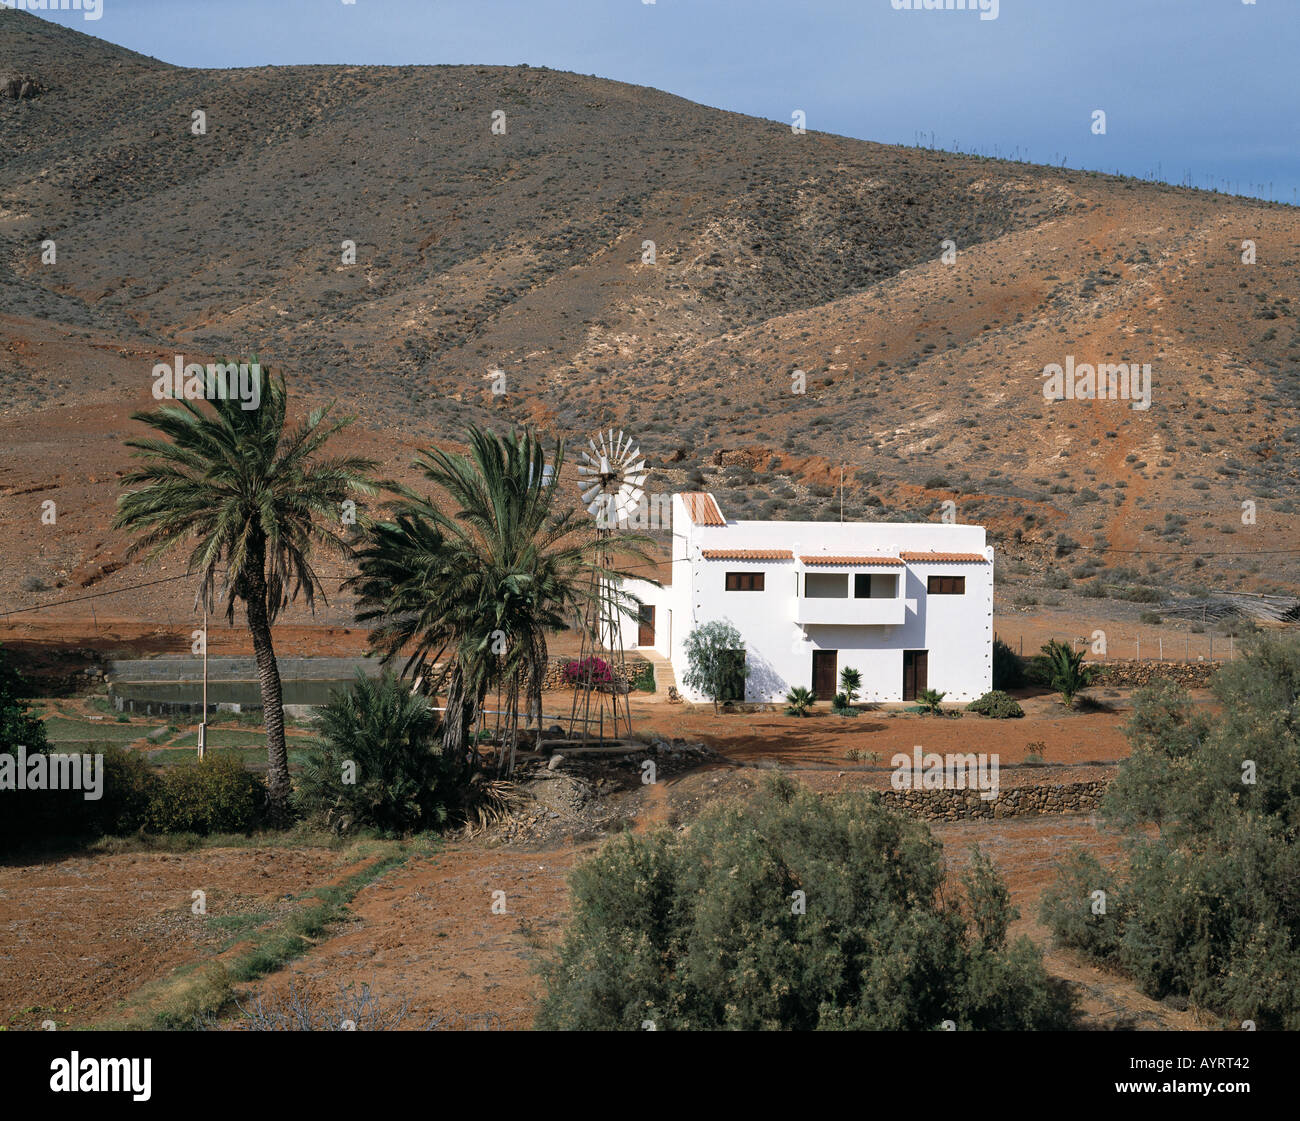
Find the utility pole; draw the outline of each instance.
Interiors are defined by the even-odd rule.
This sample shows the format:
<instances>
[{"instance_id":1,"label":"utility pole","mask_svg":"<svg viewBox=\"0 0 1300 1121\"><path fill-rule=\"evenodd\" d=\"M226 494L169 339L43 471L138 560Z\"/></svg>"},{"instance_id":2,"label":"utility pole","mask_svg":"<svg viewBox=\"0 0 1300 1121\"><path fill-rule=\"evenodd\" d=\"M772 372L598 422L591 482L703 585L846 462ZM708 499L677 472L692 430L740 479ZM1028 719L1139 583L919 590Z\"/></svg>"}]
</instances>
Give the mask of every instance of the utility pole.
<instances>
[{"instance_id":1,"label":"utility pole","mask_svg":"<svg viewBox=\"0 0 1300 1121\"><path fill-rule=\"evenodd\" d=\"M844 466L841 464L840 473L840 522L843 523L844 519Z\"/></svg>"},{"instance_id":2,"label":"utility pole","mask_svg":"<svg viewBox=\"0 0 1300 1121\"><path fill-rule=\"evenodd\" d=\"M208 611L206 597L204 603L203 646L203 666L202 709L201 722L198 730L197 751L197 756L200 761L204 759L206 743L206 718L208 710Z\"/></svg>"}]
</instances>

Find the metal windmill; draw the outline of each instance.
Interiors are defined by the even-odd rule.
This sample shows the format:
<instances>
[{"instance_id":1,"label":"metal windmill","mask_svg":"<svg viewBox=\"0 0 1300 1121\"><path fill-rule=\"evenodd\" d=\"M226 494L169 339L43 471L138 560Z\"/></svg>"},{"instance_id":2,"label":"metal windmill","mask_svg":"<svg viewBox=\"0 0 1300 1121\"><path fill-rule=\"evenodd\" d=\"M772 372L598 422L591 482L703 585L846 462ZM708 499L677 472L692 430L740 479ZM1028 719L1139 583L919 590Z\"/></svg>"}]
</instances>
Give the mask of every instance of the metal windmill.
<instances>
[{"instance_id":1,"label":"metal windmill","mask_svg":"<svg viewBox=\"0 0 1300 1121\"><path fill-rule=\"evenodd\" d=\"M578 486L584 503L597 522L597 545L594 565L581 623L581 663L585 672L575 688L569 733L570 739L594 729L599 739L630 733L630 707L623 674L624 659L621 618L614 589L604 575L611 565L613 537L640 506L646 474L646 462L633 439L611 429L600 433L578 457ZM600 681L592 671L593 659L599 657L609 665L610 681Z\"/></svg>"}]
</instances>

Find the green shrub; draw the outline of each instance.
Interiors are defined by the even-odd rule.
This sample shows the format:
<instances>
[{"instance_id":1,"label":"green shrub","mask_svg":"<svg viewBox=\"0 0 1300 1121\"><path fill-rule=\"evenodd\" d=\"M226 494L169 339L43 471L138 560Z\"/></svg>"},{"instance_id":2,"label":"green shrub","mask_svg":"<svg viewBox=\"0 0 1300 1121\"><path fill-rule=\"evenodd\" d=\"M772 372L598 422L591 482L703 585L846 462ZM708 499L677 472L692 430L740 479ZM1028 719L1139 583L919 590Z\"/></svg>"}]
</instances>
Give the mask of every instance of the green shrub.
<instances>
[{"instance_id":1,"label":"green shrub","mask_svg":"<svg viewBox=\"0 0 1300 1121\"><path fill-rule=\"evenodd\" d=\"M49 748L44 723L31 710L25 698L31 695L30 686L0 647L0 755L12 757L13 762L7 765L17 767L18 747L24 747L28 755L47 752ZM34 792L0 789L0 850L42 835L57 817L50 805L51 799Z\"/></svg>"},{"instance_id":2,"label":"green shrub","mask_svg":"<svg viewBox=\"0 0 1300 1121\"><path fill-rule=\"evenodd\" d=\"M169 768L161 777L147 812L146 827L149 831L169 833L247 832L259 823L266 801L266 786L262 779L228 757L210 756L202 760Z\"/></svg>"},{"instance_id":3,"label":"green shrub","mask_svg":"<svg viewBox=\"0 0 1300 1121\"><path fill-rule=\"evenodd\" d=\"M103 798L88 811L90 831L99 834L127 834L149 826L151 808L163 794L163 780L141 753L115 746L103 748L104 784Z\"/></svg>"},{"instance_id":4,"label":"green shrub","mask_svg":"<svg viewBox=\"0 0 1300 1121\"><path fill-rule=\"evenodd\" d=\"M1024 660L1012 650L1008 644L998 637L994 637L992 656L992 683L994 689L1003 690L1020 687L1025 683Z\"/></svg>"},{"instance_id":5,"label":"green shrub","mask_svg":"<svg viewBox=\"0 0 1300 1121\"><path fill-rule=\"evenodd\" d=\"M466 766L445 756L440 747L440 722L426 697L411 692L410 685L388 672L378 680L359 673L351 690L332 693L330 701L320 714L321 741L305 760L294 797L295 808L310 819L338 833L365 827L397 832L438 828L447 821L450 807L458 802L469 772Z\"/></svg>"},{"instance_id":6,"label":"green shrub","mask_svg":"<svg viewBox=\"0 0 1300 1121\"><path fill-rule=\"evenodd\" d=\"M1119 597L1124 600L1141 603L1159 603L1162 597L1157 589L1143 585L1135 585L1124 589L1120 592Z\"/></svg>"},{"instance_id":7,"label":"green shrub","mask_svg":"<svg viewBox=\"0 0 1300 1121\"><path fill-rule=\"evenodd\" d=\"M715 620L701 625L692 630L686 639L686 654L688 667L683 677L683 685L701 693L711 700L716 712L721 701L744 698L745 682L751 671L745 656L745 646L736 628L727 623Z\"/></svg>"},{"instance_id":8,"label":"green shrub","mask_svg":"<svg viewBox=\"0 0 1300 1121\"><path fill-rule=\"evenodd\" d=\"M763 783L753 800L712 807L685 834L663 829L648 835L624 834L608 842L572 875L573 915L557 953L539 967L547 987L535 1026L545 1030L669 1030L766 1029L933 1030L949 1019L960 1029L1059 1029L1072 1023L1072 998L1044 972L1039 953L1026 938L1008 948L1006 927L1016 914L990 863L978 853L964 879L964 898L945 897L942 848L923 824L890 812L868 793L819 796L780 775Z\"/></svg>"},{"instance_id":9,"label":"green shrub","mask_svg":"<svg viewBox=\"0 0 1300 1121\"><path fill-rule=\"evenodd\" d=\"M1040 902L1040 920L1052 930L1061 941L1099 962L1114 964L1118 962L1122 933L1121 895L1115 890L1115 875L1104 868L1093 854L1076 847L1055 865L1057 877L1044 892Z\"/></svg>"},{"instance_id":10,"label":"green shrub","mask_svg":"<svg viewBox=\"0 0 1300 1121\"><path fill-rule=\"evenodd\" d=\"M1300 637L1252 639L1243 645L1241 658L1219 670L1211 684L1218 709L1202 711L1183 688L1169 682L1136 691L1127 733L1132 750L1108 790L1101 809L1108 822L1128 831L1130 856L1123 873L1077 864L1063 871L1043 916L1063 943L1123 969L1151 996L1181 995L1235 1023L1252 1019L1261 1029L1300 1030L1300 847L1295 844L1300 817ZM1078 896L1084 886L1108 890L1108 912L1115 892L1122 903L1104 924L1080 922Z\"/></svg>"},{"instance_id":11,"label":"green shrub","mask_svg":"<svg viewBox=\"0 0 1300 1121\"><path fill-rule=\"evenodd\" d=\"M1016 700L1001 690L992 690L967 705L967 711L997 719L1016 718L1025 716L1023 709Z\"/></svg>"},{"instance_id":12,"label":"green shrub","mask_svg":"<svg viewBox=\"0 0 1300 1121\"><path fill-rule=\"evenodd\" d=\"M633 689L653 694L656 690L655 672L653 664L649 662L643 662L630 683Z\"/></svg>"}]
</instances>

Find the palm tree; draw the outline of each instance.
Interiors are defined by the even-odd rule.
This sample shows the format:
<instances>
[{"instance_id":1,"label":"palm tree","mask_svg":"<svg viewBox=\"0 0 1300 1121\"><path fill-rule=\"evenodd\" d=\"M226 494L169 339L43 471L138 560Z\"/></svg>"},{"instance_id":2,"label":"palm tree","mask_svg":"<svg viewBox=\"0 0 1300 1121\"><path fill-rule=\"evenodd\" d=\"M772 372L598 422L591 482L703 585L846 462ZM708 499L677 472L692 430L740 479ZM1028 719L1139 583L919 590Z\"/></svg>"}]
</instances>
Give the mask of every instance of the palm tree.
<instances>
[{"instance_id":1,"label":"palm tree","mask_svg":"<svg viewBox=\"0 0 1300 1121\"><path fill-rule=\"evenodd\" d=\"M1053 639L1041 647L1048 675L1050 687L1061 694L1063 702L1067 708L1072 708L1076 696L1094 682L1095 667L1084 664L1085 652L1073 648L1070 644Z\"/></svg>"},{"instance_id":2,"label":"palm tree","mask_svg":"<svg viewBox=\"0 0 1300 1121\"><path fill-rule=\"evenodd\" d=\"M121 485L141 487L119 497L114 526L141 532L129 551L154 558L183 541L195 541L187 567L201 576L199 599L211 611L218 597L224 597L227 620L233 624L236 600L242 601L254 649L268 740L268 797L271 822L282 824L288 819L290 792L281 683L270 630L280 611L300 595L313 610L317 591L325 595L309 558L314 545L343 556L350 555L350 545L342 533L344 502L377 489L364 475L375 464L359 457L326 457L319 454L327 441L355 418L329 418L334 404L315 409L294 425L286 425L287 391L284 380L266 376L254 358L251 367L260 384L257 408L245 409L239 399L185 400L132 415L163 435L125 441L143 464L125 475Z\"/></svg>"},{"instance_id":3,"label":"palm tree","mask_svg":"<svg viewBox=\"0 0 1300 1121\"><path fill-rule=\"evenodd\" d=\"M787 705L785 714L800 717L806 716L808 711L815 705L816 697L812 690L807 687L795 686L788 691L785 698Z\"/></svg>"},{"instance_id":4,"label":"palm tree","mask_svg":"<svg viewBox=\"0 0 1300 1121\"><path fill-rule=\"evenodd\" d=\"M489 690L496 686L504 698L509 749L498 756L501 770L513 767L514 736L520 696L540 719L542 682L547 659L547 637L581 612L597 582L614 583L626 574L614 564L605 565L593 521L576 509L559 510L556 496L564 455L562 441L549 465L540 439L530 431L500 436L471 426L468 435L469 455L460 457L436 449L423 452L414 464L445 497L441 502L390 481L384 487L397 496L390 520L373 525L367 542L358 552L358 621L372 623L371 646L388 661L407 651L403 674L420 674L435 693L445 689L444 751L459 759L468 751L470 730ZM623 534L613 538L614 555L644 558L645 537ZM629 595L614 590L617 608L631 614L636 605Z\"/></svg>"},{"instance_id":5,"label":"palm tree","mask_svg":"<svg viewBox=\"0 0 1300 1121\"><path fill-rule=\"evenodd\" d=\"M294 795L294 806L339 833L365 826L400 832L439 827L446 821L458 798L464 764L443 756L439 744L440 722L428 699L391 674L372 679L359 670L351 690L334 692L319 718L320 741L304 763ZM351 781L340 778L352 767Z\"/></svg>"},{"instance_id":6,"label":"palm tree","mask_svg":"<svg viewBox=\"0 0 1300 1121\"><path fill-rule=\"evenodd\" d=\"M856 703L862 682L860 671L855 668L845 667L840 671L840 685L846 700L846 705L850 706Z\"/></svg>"},{"instance_id":7,"label":"palm tree","mask_svg":"<svg viewBox=\"0 0 1300 1121\"><path fill-rule=\"evenodd\" d=\"M934 715L942 715L941 703L947 693L928 688L920 691L917 696L918 704L924 712Z\"/></svg>"}]
</instances>

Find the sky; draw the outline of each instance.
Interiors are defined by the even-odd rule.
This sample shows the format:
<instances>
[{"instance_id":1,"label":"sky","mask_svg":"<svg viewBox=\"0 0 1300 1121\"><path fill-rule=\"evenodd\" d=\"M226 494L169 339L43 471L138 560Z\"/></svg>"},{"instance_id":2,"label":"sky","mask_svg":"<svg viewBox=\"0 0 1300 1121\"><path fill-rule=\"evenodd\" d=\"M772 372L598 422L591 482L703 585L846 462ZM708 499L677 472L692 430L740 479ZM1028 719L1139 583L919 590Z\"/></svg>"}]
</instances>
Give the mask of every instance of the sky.
<instances>
[{"instance_id":1,"label":"sky","mask_svg":"<svg viewBox=\"0 0 1300 1121\"><path fill-rule=\"evenodd\" d=\"M237 67L273 64L532 64L651 86L707 105L786 122L802 109L809 129L889 143L926 145L1157 179L1300 204L1300 0L967 0L991 11L896 10L937 0L275 0L84 0L103 5L100 19L77 10L36 14L167 62L194 67ZM78 3L82 0L0 0L11 4ZM1105 112L1104 132L1097 131L1095 111Z\"/></svg>"}]
</instances>

